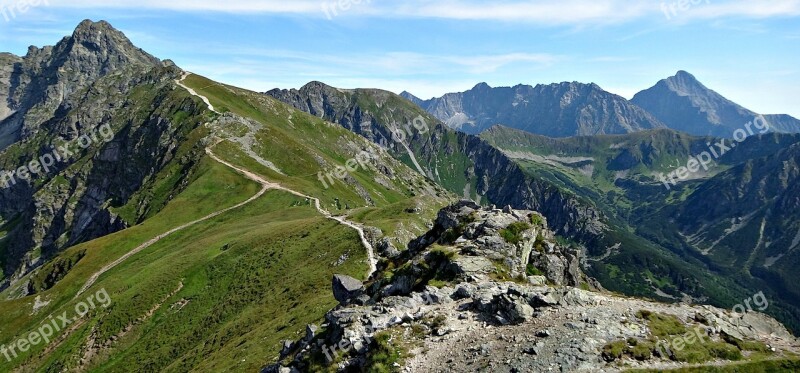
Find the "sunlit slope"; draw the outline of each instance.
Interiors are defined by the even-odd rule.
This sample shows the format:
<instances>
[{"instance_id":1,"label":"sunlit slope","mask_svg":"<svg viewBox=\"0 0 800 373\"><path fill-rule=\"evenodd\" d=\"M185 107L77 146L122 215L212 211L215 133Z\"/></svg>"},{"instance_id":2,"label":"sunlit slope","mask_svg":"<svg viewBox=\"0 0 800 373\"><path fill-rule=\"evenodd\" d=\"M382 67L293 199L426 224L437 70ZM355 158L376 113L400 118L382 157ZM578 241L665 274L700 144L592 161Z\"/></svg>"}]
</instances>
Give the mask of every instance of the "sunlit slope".
<instances>
[{"instance_id":1,"label":"sunlit slope","mask_svg":"<svg viewBox=\"0 0 800 373\"><path fill-rule=\"evenodd\" d=\"M187 182L186 189L157 214L138 226L68 249L31 276L32 283L64 270L67 274L35 296L0 302L0 344L10 344L40 327L51 315L74 314L74 304L105 288L113 302L108 308L98 307L61 332L48 344L39 344L10 362L0 358L0 370L60 371L67 368L100 371L160 370L171 371L255 371L277 357L281 339L293 339L310 323L320 323L324 313L336 303L330 293L330 277L338 272L362 279L367 271L367 254L355 230L322 216L308 199L273 189L249 204L171 234L101 275L92 287L75 299L77 292L93 274L145 242L174 228L247 200L261 190L261 186L206 156ZM260 100L254 93L216 85L203 88L204 79L192 76L185 82L209 98L224 114L211 116L208 126L215 138L226 139L213 148L216 156L283 186L322 200L323 207L335 215L354 214L353 221L364 219L380 229L377 233L399 242L424 230L425 223L450 196L401 163L375 149L370 164L326 189L318 179L318 172L343 164L372 145L342 128L295 111L271 99ZM254 142L245 147L239 139L252 131ZM33 312L37 300L48 304Z\"/></svg>"}]
</instances>

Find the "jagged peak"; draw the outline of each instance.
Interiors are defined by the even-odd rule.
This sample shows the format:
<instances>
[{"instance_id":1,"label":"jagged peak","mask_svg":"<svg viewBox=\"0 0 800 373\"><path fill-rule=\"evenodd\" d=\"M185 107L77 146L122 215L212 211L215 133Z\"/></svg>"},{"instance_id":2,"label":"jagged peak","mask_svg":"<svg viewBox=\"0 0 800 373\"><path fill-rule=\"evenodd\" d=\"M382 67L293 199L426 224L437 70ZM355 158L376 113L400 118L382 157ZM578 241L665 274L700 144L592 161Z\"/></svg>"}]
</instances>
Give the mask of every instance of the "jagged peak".
<instances>
[{"instance_id":1,"label":"jagged peak","mask_svg":"<svg viewBox=\"0 0 800 373\"><path fill-rule=\"evenodd\" d=\"M418 98L418 97L407 91L404 91L400 93L400 96L406 98Z\"/></svg>"},{"instance_id":2,"label":"jagged peak","mask_svg":"<svg viewBox=\"0 0 800 373\"><path fill-rule=\"evenodd\" d=\"M77 26L73 33L73 35L79 34L77 35L83 34L88 32L107 31L119 32L108 21L102 20L96 22L89 19L85 19Z\"/></svg>"},{"instance_id":3,"label":"jagged peak","mask_svg":"<svg viewBox=\"0 0 800 373\"><path fill-rule=\"evenodd\" d=\"M133 47L132 42L120 31L116 29L109 23L103 20L95 22L87 19L80 23L73 32L72 39L75 43L91 43L100 44L101 40L112 41L117 44L123 45L126 47Z\"/></svg>"},{"instance_id":4,"label":"jagged peak","mask_svg":"<svg viewBox=\"0 0 800 373\"><path fill-rule=\"evenodd\" d=\"M680 70L675 75L665 79L660 82L659 83L674 91L686 94L693 92L697 92L708 91L709 89L704 85L693 75L684 70Z\"/></svg>"},{"instance_id":5,"label":"jagged peak","mask_svg":"<svg viewBox=\"0 0 800 373\"><path fill-rule=\"evenodd\" d=\"M324 83L320 81L311 81L300 88L300 91L305 91L315 89L333 89L335 88L331 86Z\"/></svg>"},{"instance_id":6,"label":"jagged peak","mask_svg":"<svg viewBox=\"0 0 800 373\"><path fill-rule=\"evenodd\" d=\"M26 57L40 55L42 51L47 54L51 51L64 60L75 59L75 55L84 55L78 59L85 62L86 55L97 55L93 59L108 69L117 67L122 64L139 64L157 66L161 64L160 60L134 45L122 32L116 29L109 23L105 21L99 21L95 22L87 19L78 24L71 36L66 37L53 47L38 48L33 46L29 48ZM108 54L116 54L120 58L110 59Z\"/></svg>"}]
</instances>

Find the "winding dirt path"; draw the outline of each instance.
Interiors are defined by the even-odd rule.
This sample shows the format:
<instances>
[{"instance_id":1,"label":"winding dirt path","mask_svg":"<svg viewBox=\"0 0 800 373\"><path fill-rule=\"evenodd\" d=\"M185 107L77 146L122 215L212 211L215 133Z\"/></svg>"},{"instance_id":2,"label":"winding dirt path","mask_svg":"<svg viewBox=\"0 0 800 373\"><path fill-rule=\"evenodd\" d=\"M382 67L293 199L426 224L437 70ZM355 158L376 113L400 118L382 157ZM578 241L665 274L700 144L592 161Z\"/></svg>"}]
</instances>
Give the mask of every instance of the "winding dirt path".
<instances>
[{"instance_id":1,"label":"winding dirt path","mask_svg":"<svg viewBox=\"0 0 800 373\"><path fill-rule=\"evenodd\" d=\"M81 289L75 296L78 297L92 286L98 280L100 276L117 266L128 259L163 239L177 232L197 224L208 220L230 211L244 206L259 198L267 192L272 186L268 183L262 183L262 189L256 194L247 200L234 206L215 212L204 217L172 229L153 238L130 251L113 262L105 266L90 277ZM211 154L210 149L206 149L207 153ZM213 158L217 158L212 155Z\"/></svg>"},{"instance_id":2,"label":"winding dirt path","mask_svg":"<svg viewBox=\"0 0 800 373\"><path fill-rule=\"evenodd\" d=\"M262 185L262 189L256 194L247 200L234 206L218 211L201 218L172 229L153 238L125 254L113 262L108 264L92 275L77 294L76 298L82 294L97 282L100 276L119 265L128 259L167 237L177 232L225 213L242 207L254 201L262 196L269 190L280 190L308 200L313 200L316 210L327 218L336 221L357 231L360 237L362 245L367 249L369 266L368 278L377 270L374 249L367 239L363 228L356 224L346 220L344 216L335 216L321 207L319 199L282 186L277 183L273 183L254 173L231 164L223 160L214 154L211 148L222 140L219 140L205 149L208 156L220 163L240 173L246 177ZM182 84L182 82L190 73L185 73L180 81L175 81L179 85L188 90L191 94L199 97L208 105L209 109L216 112L208 99Z\"/></svg>"},{"instance_id":3,"label":"winding dirt path","mask_svg":"<svg viewBox=\"0 0 800 373\"><path fill-rule=\"evenodd\" d=\"M183 81L192 73L188 72L184 72L182 76L179 80L175 80L175 83L181 87L187 90L190 94L199 98L207 105L209 110L218 114L221 113L215 109L208 98L199 94L193 89L183 84Z\"/></svg>"},{"instance_id":4,"label":"winding dirt path","mask_svg":"<svg viewBox=\"0 0 800 373\"><path fill-rule=\"evenodd\" d=\"M367 239L363 228L347 220L342 216L335 216L323 208L319 199L268 181L258 175L244 169L240 168L225 161L213 154L209 147L206 150L209 156L218 162L227 166L239 172L248 178L261 184L270 189L280 190L294 195L303 198L314 201L314 205L318 212L327 218L336 221L357 231L359 234L363 247L367 248L370 268L367 277L371 276L376 270L376 261L374 255L374 249Z\"/></svg>"}]
</instances>

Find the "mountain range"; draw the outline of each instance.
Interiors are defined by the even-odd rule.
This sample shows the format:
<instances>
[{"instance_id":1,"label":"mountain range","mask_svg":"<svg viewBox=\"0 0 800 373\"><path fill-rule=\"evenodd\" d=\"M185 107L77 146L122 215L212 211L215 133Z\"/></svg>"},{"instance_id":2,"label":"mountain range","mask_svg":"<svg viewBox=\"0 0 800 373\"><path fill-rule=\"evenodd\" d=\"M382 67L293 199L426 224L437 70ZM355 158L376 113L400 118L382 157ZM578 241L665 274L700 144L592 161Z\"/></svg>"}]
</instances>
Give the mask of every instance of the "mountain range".
<instances>
[{"instance_id":1,"label":"mountain range","mask_svg":"<svg viewBox=\"0 0 800 373\"><path fill-rule=\"evenodd\" d=\"M452 128L471 134L479 134L495 125L502 125L549 137L563 137L629 133L660 128L669 128L694 135L732 138L737 129L741 129L761 115L737 105L700 83L694 76L684 71L679 71L676 75L660 81L653 87L638 93L629 101L622 97L605 91L597 85L574 82L532 86L526 85L493 88L483 82L468 91L450 94L424 101L407 92L400 93L403 97L418 105ZM795 133L800 132L800 120L787 115L764 115L772 132Z\"/></svg>"},{"instance_id":2,"label":"mountain range","mask_svg":"<svg viewBox=\"0 0 800 373\"><path fill-rule=\"evenodd\" d=\"M300 88L254 92L205 78L144 52L107 22L85 21L53 47L31 47L25 56L0 55L0 312L0 371L257 371L440 371L444 369L595 370L693 368L709 363L722 369L799 368L800 343L790 333L800 331L800 279L793 269L800 258L799 180L797 120L788 116L765 116L772 130L731 141L733 131L757 117L681 72L628 101L593 84L572 83L494 89L483 83L468 91L426 101L377 89L340 89L315 80ZM662 178L723 140L735 146L701 170L666 187ZM683 336L690 328L705 332L691 349L666 352L657 343ZM57 315L76 316L45 341L32 339ZM734 311L746 300L751 309L741 316Z\"/></svg>"}]
</instances>

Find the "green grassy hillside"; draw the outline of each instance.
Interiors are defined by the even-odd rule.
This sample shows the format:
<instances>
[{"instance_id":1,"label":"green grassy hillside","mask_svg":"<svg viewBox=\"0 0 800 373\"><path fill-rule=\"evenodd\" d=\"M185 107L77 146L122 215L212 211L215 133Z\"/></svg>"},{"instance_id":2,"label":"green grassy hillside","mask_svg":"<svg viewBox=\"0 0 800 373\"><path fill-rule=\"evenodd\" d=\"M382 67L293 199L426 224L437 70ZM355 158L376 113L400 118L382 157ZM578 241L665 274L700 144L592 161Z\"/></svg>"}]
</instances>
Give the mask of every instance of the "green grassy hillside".
<instances>
[{"instance_id":1,"label":"green grassy hillside","mask_svg":"<svg viewBox=\"0 0 800 373\"><path fill-rule=\"evenodd\" d=\"M281 339L294 339L310 323L320 323L324 313L336 304L329 289L332 274L341 273L364 279L368 271L367 254L356 231L321 215L308 199L273 189L249 204L169 235L103 274L89 290L76 297L79 290L94 273L141 244L169 230L247 200L261 189L260 185L206 156L186 181L187 187L158 213L136 226L71 248L28 277L35 283L46 277L59 280L34 296L0 301L0 344L9 345L50 321L49 315L75 314L74 305L104 289L112 301L108 308L98 307L53 337L51 343L40 343L9 362L0 356L0 370L60 371L66 369L118 372L130 371L133 366L145 371L255 371L277 358ZM372 144L345 129L293 110L276 101L254 93L219 85L194 75L185 82L210 99L223 114L209 114L209 131L226 140L214 147L214 153L226 161L260 175L270 181L320 199L323 207L335 215L353 215L352 220L369 222L385 236L400 242L425 230L425 224L452 196L385 154L376 153L369 166L351 173L351 177L326 189L318 179L318 171L344 164ZM272 162L272 168L254 159L237 139L247 133L257 140L249 147L260 159ZM3 293L3 299L16 291L12 288Z\"/></svg>"}]
</instances>

